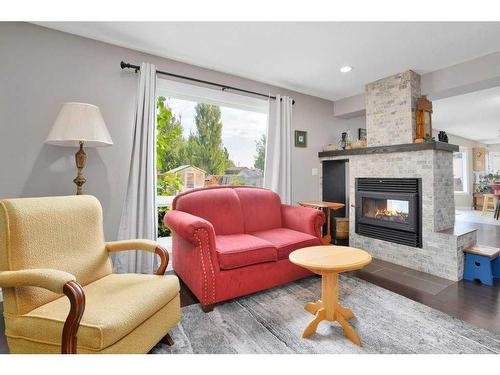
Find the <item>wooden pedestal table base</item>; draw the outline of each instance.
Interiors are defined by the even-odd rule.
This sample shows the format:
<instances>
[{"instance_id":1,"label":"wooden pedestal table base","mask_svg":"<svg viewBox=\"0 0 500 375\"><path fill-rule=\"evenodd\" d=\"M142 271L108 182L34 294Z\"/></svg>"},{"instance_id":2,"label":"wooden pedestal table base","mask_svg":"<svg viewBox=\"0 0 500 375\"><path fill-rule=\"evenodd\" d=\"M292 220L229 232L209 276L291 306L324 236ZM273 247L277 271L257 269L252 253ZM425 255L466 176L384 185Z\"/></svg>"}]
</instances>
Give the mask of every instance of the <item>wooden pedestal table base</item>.
<instances>
[{"instance_id":1,"label":"wooden pedestal table base","mask_svg":"<svg viewBox=\"0 0 500 375\"><path fill-rule=\"evenodd\" d=\"M315 333L320 322L324 320L339 323L344 331L345 336L358 346L361 346L361 341L354 329L348 322L348 320L354 318L354 313L349 309L341 305L338 300L339 291L338 278L339 273L358 269L363 267L371 262L371 256L365 251L353 248L340 246L315 246L294 251L290 255L290 261L295 264L299 265L310 270L315 273L322 275L322 290L321 299L316 302L310 302L305 305L305 310L316 316L304 330L303 337L306 338Z\"/></svg>"},{"instance_id":2,"label":"wooden pedestal table base","mask_svg":"<svg viewBox=\"0 0 500 375\"><path fill-rule=\"evenodd\" d=\"M327 273L322 275L322 299L316 302L312 302L305 305L305 309L312 314L316 316L315 317L306 328L303 333L304 338L308 337L315 333L318 325L322 320L333 321L337 321L342 327L346 336L353 342L361 347L361 342L357 334L351 325L346 321L354 317L353 311L340 305L338 301L338 273Z\"/></svg>"}]
</instances>

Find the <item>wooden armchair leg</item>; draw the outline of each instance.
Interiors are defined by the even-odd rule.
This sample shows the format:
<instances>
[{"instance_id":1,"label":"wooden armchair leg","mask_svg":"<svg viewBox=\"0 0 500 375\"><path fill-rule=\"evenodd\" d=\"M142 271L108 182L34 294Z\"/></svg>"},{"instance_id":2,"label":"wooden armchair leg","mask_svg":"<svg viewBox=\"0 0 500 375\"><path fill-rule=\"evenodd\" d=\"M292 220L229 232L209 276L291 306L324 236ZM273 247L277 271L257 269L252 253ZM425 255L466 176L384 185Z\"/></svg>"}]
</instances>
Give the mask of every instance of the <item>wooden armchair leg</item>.
<instances>
[{"instance_id":1,"label":"wooden armchair leg","mask_svg":"<svg viewBox=\"0 0 500 375\"><path fill-rule=\"evenodd\" d=\"M169 346L173 346L174 344L174 342L172 338L168 332L161 340L161 341L159 342L164 343Z\"/></svg>"},{"instance_id":2,"label":"wooden armchair leg","mask_svg":"<svg viewBox=\"0 0 500 375\"><path fill-rule=\"evenodd\" d=\"M85 308L85 295L81 286L76 281L69 281L63 286L63 291L70 301L70 311L64 325L63 330L61 348L61 354L77 354L77 334L79 327Z\"/></svg>"},{"instance_id":3,"label":"wooden armchair leg","mask_svg":"<svg viewBox=\"0 0 500 375\"><path fill-rule=\"evenodd\" d=\"M214 304L203 305L202 303L202 308L203 312L207 313L213 311L214 307Z\"/></svg>"}]
</instances>

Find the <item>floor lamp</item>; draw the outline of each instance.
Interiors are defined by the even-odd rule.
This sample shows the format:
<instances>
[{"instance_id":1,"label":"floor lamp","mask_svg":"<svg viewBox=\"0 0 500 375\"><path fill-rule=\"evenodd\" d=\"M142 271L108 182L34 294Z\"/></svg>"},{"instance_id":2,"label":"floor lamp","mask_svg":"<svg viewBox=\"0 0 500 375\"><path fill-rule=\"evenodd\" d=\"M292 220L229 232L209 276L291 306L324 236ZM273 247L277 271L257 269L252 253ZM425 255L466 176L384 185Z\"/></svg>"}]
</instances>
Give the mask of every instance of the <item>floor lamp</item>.
<instances>
[{"instance_id":1,"label":"floor lamp","mask_svg":"<svg viewBox=\"0 0 500 375\"><path fill-rule=\"evenodd\" d=\"M45 143L59 146L72 147L80 147L75 156L77 171L77 175L73 182L77 185L76 194L78 195L82 194L82 187L86 180L82 173L86 162L87 156L84 150L84 146L89 147L93 147L108 146L113 144L112 140L104 122L99 108L95 105L83 103L64 103L53 126Z\"/></svg>"}]
</instances>

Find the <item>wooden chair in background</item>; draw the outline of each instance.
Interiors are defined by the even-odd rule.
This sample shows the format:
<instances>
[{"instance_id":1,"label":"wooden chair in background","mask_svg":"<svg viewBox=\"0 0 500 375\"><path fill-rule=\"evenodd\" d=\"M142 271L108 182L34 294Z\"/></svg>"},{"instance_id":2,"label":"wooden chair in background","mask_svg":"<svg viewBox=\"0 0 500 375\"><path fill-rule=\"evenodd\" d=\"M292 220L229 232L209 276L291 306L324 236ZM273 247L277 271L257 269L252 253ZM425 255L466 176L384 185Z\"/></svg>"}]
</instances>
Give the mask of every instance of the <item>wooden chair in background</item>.
<instances>
[{"instance_id":1,"label":"wooden chair in background","mask_svg":"<svg viewBox=\"0 0 500 375\"><path fill-rule=\"evenodd\" d=\"M497 204L496 203L497 199L494 194L484 194L483 196L483 200L482 215L486 215L488 211L494 211L495 213Z\"/></svg>"},{"instance_id":2,"label":"wooden chair in background","mask_svg":"<svg viewBox=\"0 0 500 375\"><path fill-rule=\"evenodd\" d=\"M498 220L500 216L500 206L499 202L500 196L500 183L496 183L492 185L492 191L495 198L496 206L495 204L495 209L494 218Z\"/></svg>"}]
</instances>

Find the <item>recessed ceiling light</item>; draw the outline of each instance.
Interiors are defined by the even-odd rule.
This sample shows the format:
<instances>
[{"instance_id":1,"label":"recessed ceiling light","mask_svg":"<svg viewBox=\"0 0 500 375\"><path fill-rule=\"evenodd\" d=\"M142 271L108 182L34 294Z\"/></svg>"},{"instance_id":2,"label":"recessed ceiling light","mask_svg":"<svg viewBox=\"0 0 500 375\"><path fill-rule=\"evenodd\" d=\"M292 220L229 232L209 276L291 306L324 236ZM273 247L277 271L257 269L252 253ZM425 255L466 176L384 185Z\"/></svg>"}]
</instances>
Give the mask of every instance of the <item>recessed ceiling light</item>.
<instances>
[{"instance_id":1,"label":"recessed ceiling light","mask_svg":"<svg viewBox=\"0 0 500 375\"><path fill-rule=\"evenodd\" d=\"M340 68L340 70L342 73L346 73L351 71L352 69L352 67L350 66L344 66Z\"/></svg>"}]
</instances>

